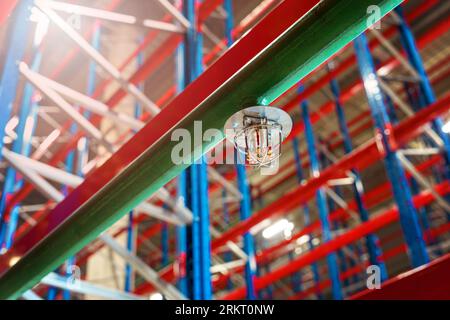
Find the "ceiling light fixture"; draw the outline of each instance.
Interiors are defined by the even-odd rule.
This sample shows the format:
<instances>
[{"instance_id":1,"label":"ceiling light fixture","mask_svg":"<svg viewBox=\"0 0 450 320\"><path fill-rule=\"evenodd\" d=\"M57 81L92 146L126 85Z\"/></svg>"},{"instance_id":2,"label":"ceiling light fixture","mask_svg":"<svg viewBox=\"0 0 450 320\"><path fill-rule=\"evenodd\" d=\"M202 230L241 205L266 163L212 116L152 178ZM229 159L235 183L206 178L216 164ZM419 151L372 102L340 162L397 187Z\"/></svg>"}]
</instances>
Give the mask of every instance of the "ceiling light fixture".
<instances>
[{"instance_id":1,"label":"ceiling light fixture","mask_svg":"<svg viewBox=\"0 0 450 320\"><path fill-rule=\"evenodd\" d=\"M291 235L294 228L294 224L286 219L281 219L265 229L264 230L262 234L263 238L268 239L270 239L279 234L282 233L284 234L285 238L289 238Z\"/></svg>"}]
</instances>

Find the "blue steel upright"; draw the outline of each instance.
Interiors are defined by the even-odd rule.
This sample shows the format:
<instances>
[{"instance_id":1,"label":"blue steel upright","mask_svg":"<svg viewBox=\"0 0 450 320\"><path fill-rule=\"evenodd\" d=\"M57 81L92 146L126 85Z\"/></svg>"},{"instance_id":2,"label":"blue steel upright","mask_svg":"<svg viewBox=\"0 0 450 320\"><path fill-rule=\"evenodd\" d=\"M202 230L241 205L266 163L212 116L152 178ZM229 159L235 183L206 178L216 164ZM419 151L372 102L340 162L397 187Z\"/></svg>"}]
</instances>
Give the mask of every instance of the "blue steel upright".
<instances>
[{"instance_id":1,"label":"blue steel upright","mask_svg":"<svg viewBox=\"0 0 450 320\"><path fill-rule=\"evenodd\" d=\"M233 33L232 35L234 24L234 18L232 0L224 0L223 5L224 9L226 13L225 24L225 36L227 41L227 45L228 47L232 46L234 41L233 38Z\"/></svg>"},{"instance_id":2,"label":"blue steel upright","mask_svg":"<svg viewBox=\"0 0 450 320\"><path fill-rule=\"evenodd\" d=\"M310 159L312 174L315 177L320 175L320 167L312 125L310 118L308 104L306 100L301 101L301 109L302 117L304 122L308 153ZM332 238L328 207L324 190L321 188L316 191L316 201L320 220L322 228L322 236L323 242L329 242ZM326 256L327 262L330 281L331 279L333 298L336 300L343 300L343 295L342 288L339 276L339 270L335 251ZM300 95L303 91L303 87L300 83L299 90Z\"/></svg>"},{"instance_id":3,"label":"blue steel upright","mask_svg":"<svg viewBox=\"0 0 450 320\"><path fill-rule=\"evenodd\" d=\"M368 45L366 36L363 34L354 41L355 50L361 75L363 80L368 100L375 123L378 135L381 135L385 154L385 164L387 173L393 192L400 216L400 221L406 241L411 261L413 267L417 267L429 262L429 259L425 243L418 219L417 212L412 201L412 196L404 170L391 143L389 134L392 134L392 126L384 103L383 96Z\"/></svg>"},{"instance_id":4,"label":"blue steel upright","mask_svg":"<svg viewBox=\"0 0 450 320\"><path fill-rule=\"evenodd\" d=\"M339 85L336 79L333 79L330 84L335 101L336 114L337 114L340 132L343 139L345 153L348 154L353 151L353 147L346 119L340 95L340 90ZM365 239L367 249L369 256L369 260L370 264L379 266L381 271L381 277L382 281L387 280L387 272L385 264L381 259L382 252L378 244L379 241L376 235L371 233L366 236ZM360 174L356 169L352 169L354 180L352 185L354 197L356 202L360 218L363 223L369 220L369 213L363 199L364 189L361 179Z\"/></svg>"},{"instance_id":5,"label":"blue steel upright","mask_svg":"<svg viewBox=\"0 0 450 320\"><path fill-rule=\"evenodd\" d=\"M436 97L430 81L427 74L415 40L412 31L409 26L404 17L403 10L401 5L394 10L400 18L400 23L398 27L400 34L401 42L407 54L408 60L417 72L420 78L418 94L419 102L417 105L419 109L424 108L436 102ZM442 169L442 177L447 180L450 179L450 136L442 130L445 122L439 117L432 121L432 127L443 141L443 151L442 153L445 160L445 164ZM450 221L450 213L446 212L447 221ZM436 175L437 181L441 180L440 176ZM428 220L426 213L422 218ZM445 198L450 202L450 195Z\"/></svg>"},{"instance_id":6,"label":"blue steel upright","mask_svg":"<svg viewBox=\"0 0 450 320\"><path fill-rule=\"evenodd\" d=\"M161 263L160 267L163 268L169 263L169 233L168 224L165 222L162 223L161 240L161 252L162 250L161 257Z\"/></svg>"},{"instance_id":7,"label":"blue steel upright","mask_svg":"<svg viewBox=\"0 0 450 320\"><path fill-rule=\"evenodd\" d=\"M179 272L178 275L177 286L181 293L189 298L190 294L188 287L187 266L188 245L187 240L187 227L184 225L176 227L176 258ZM185 69L185 44L183 41L177 49L175 59L176 68L177 92L182 92L186 85ZM185 170L177 177L177 196L182 205L187 207L189 202L188 200L187 185L187 170Z\"/></svg>"},{"instance_id":8,"label":"blue steel upright","mask_svg":"<svg viewBox=\"0 0 450 320\"><path fill-rule=\"evenodd\" d=\"M336 251L336 252L341 273L345 273L348 268L347 262L347 258L342 247ZM323 149L319 149L318 154L319 152L319 163L322 168L326 168L330 163L330 162L327 158ZM326 195L329 213L333 213L336 209L335 201L333 200L331 196ZM332 220L331 225L332 229L337 230L341 227L341 222L336 220ZM342 198L342 192L341 187L337 186L333 187L333 191L340 197ZM323 148L327 148L326 142L322 140L324 139L318 138L318 144ZM348 278L343 281L345 287L349 285L349 280Z\"/></svg>"},{"instance_id":9,"label":"blue steel upright","mask_svg":"<svg viewBox=\"0 0 450 320\"><path fill-rule=\"evenodd\" d=\"M182 229L177 229L179 250L184 246L186 251L186 272L187 278L184 287L188 292L188 297L195 300L201 299L206 300L212 299L212 288L210 268L211 264L211 256L210 234L207 166L206 158L202 156L181 175L179 180L180 194L185 200L193 214L193 220L192 225L186 228L186 236L191 242L184 245L183 240L178 239L185 233ZM203 35L197 30L196 17L196 8L199 1L191 0L183 1L183 13L191 25L187 30L183 47L184 51L183 67L184 71L184 75L177 80L182 83L183 88L201 74L203 70ZM185 188L184 192L181 187Z\"/></svg>"},{"instance_id":10,"label":"blue steel upright","mask_svg":"<svg viewBox=\"0 0 450 320\"><path fill-rule=\"evenodd\" d=\"M255 284L255 280L257 273L257 267L255 253L255 248L253 236L248 232L243 235L244 243L244 251L248 256L245 266L245 274L247 298L248 300L252 300L256 299L257 295ZM250 187L248 181L245 165L240 162L240 158L244 159L244 155L238 155L238 151L236 149L236 157L235 155L237 177L238 183L238 188L242 196L240 203L240 217L241 221L248 219L252 213L252 201ZM224 0L224 8L226 12L225 27L225 34L227 41L227 46L231 46L233 43L233 37L232 32L234 24L234 18L232 2L231 0Z\"/></svg>"},{"instance_id":11,"label":"blue steel upright","mask_svg":"<svg viewBox=\"0 0 450 320\"><path fill-rule=\"evenodd\" d=\"M255 280L257 272L257 267L255 255L254 240L250 232L247 232L243 235L244 251L247 255L247 260L245 265L245 269L246 291L248 300L252 300L256 299L257 295L255 284ZM238 186L238 188L241 194L240 207L240 217L241 221L245 221L251 217L251 197L249 185L247 177L245 165L238 162L242 162L238 159L245 156L243 155L238 155L237 149L235 157Z\"/></svg>"},{"instance_id":12,"label":"blue steel upright","mask_svg":"<svg viewBox=\"0 0 450 320\"><path fill-rule=\"evenodd\" d=\"M211 300L213 296L212 290L211 273L211 246L210 223L209 195L208 168L207 160L206 156L202 156L199 161L199 164L193 164L197 167L199 179L198 181L199 185L198 187L199 195L200 230L201 268L202 298L204 300ZM200 76L203 71L203 35L201 31L197 29L195 43L195 63L196 77ZM202 1L201 0L197 0L197 9ZM195 19L192 23L195 25Z\"/></svg>"},{"instance_id":13,"label":"blue steel upright","mask_svg":"<svg viewBox=\"0 0 450 320\"><path fill-rule=\"evenodd\" d=\"M189 176L189 180L188 188L189 192L190 208L193 214L193 220L189 230L190 231L188 235L191 239L191 243L189 253L189 261L191 290L192 290L190 297L194 300L198 300L202 299L202 279L201 274L202 264L200 254L201 250L200 243L200 216L198 184L198 165L192 164L188 170ZM195 66L196 62L196 50L195 41L196 37L195 22L195 1L193 0L184 1L185 16L192 23L191 28L188 29L186 35L185 50L186 54L185 73L187 84L193 81L196 75L196 70Z\"/></svg>"},{"instance_id":14,"label":"blue steel upright","mask_svg":"<svg viewBox=\"0 0 450 320\"><path fill-rule=\"evenodd\" d=\"M304 182L304 178L303 169L301 161L300 150L300 146L299 141L297 137L292 140L297 179L298 183L300 184ZM313 262L311 265L313 276L314 285L317 287L315 291L317 299L322 300L323 296L319 286L320 282L320 275L318 266L318 262ZM302 207L303 219L305 228L311 224L310 211L309 205L305 203ZM314 246L311 233L306 235L309 237L307 244L308 244L308 249L311 250L315 247Z\"/></svg>"}]
</instances>

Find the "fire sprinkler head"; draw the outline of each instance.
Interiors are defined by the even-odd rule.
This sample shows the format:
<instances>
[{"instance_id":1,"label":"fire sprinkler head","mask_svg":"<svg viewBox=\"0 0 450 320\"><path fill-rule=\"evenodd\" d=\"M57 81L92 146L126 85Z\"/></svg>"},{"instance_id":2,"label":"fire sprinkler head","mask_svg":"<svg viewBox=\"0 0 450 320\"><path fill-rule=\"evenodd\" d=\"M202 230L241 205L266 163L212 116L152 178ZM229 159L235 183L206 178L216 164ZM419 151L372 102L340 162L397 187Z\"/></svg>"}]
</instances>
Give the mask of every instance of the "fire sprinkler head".
<instances>
[{"instance_id":1,"label":"fire sprinkler head","mask_svg":"<svg viewBox=\"0 0 450 320\"><path fill-rule=\"evenodd\" d=\"M288 113L278 108L266 106L255 106L244 109L238 112L228 119L225 125L225 133L228 140L235 145L239 155L245 155L244 163L249 166L262 167L270 167L274 161L280 157L281 153L281 144L286 138L292 130L292 121Z\"/></svg>"}]
</instances>

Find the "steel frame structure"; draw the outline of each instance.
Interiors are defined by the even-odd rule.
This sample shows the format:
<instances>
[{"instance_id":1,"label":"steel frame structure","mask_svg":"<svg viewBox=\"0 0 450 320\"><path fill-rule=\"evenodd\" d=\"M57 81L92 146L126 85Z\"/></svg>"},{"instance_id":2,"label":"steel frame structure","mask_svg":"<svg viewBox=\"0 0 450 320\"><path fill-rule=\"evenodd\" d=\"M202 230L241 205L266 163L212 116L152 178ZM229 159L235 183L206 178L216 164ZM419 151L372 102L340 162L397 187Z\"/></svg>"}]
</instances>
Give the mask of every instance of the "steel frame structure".
<instances>
[{"instance_id":1,"label":"steel frame structure","mask_svg":"<svg viewBox=\"0 0 450 320\"><path fill-rule=\"evenodd\" d=\"M221 136L208 143L196 143L189 162L189 183L184 172L188 164L176 166L166 159L173 144L169 137L174 128L186 128L193 132L193 120L202 119L208 128L223 128L223 123L233 112L254 104L270 104L363 32L369 1L314 1L305 5L293 0L285 0L203 73L202 24L223 1L205 0L196 9L195 0L184 2L183 14L168 2L160 0L169 13L164 22L150 21L146 26L173 33L152 56L148 58L128 81L83 38L67 28L49 8L61 10L63 3L45 6L46 1L38 1L37 5L68 33L94 61L101 65L122 87L104 104L44 78L22 65L18 68L13 66L12 59L19 60L25 49L11 45L2 80L12 77L15 86L19 70L35 85L74 115L76 111L53 93L57 90L99 114L90 118L95 126L103 116L127 122L132 129L139 129L148 116L136 112L134 119L123 116L111 110L127 93L133 95L155 117L118 150L107 144L113 156L76 188L64 196L43 181L41 176L56 178L65 185L76 187L82 180L51 168L67 157L70 151L85 134L74 130L74 139L51 161L49 166L5 150L4 156L33 186L27 184L12 199L9 195L16 176L10 173L9 186L2 192L2 211L9 218L10 227L17 224L18 204L34 186L59 204L51 211L52 221L42 220L10 246L15 227L9 231L8 252L0 257L0 268L5 272L0 279L0 298L39 298L35 293L27 290L43 278L47 284L56 285L44 277L93 240L118 219L158 191L176 213L181 211L177 228L177 262L158 275L132 253L132 239L128 239L128 252L104 234L100 237L149 281L151 286L135 289L138 295L156 288L168 298L211 299L213 291L210 273L210 251L217 256L225 245L236 246L233 242L244 236L246 279L245 286L220 297L225 299L256 298L257 291L290 274L294 274L309 264L313 265L314 286L303 292L302 279L292 278L296 298L305 297L307 292L320 296L328 284L321 282L316 262L365 236L371 263L383 266L387 253L380 252L373 232L399 219L402 224L413 267L428 263L427 243L430 230L422 234L415 210L436 201L447 211L448 179L448 136L440 130L442 123L438 118L447 112L450 101L449 94L436 100L417 49L448 29L448 22L442 24L416 45L400 9L396 9L401 20L399 28L412 71L421 78L420 93L425 101L420 111L392 127L385 112L383 91L378 86L375 95L373 80L379 78L370 57L374 42L367 43L363 35L356 40L356 53L363 79L341 93L335 78L357 60L352 56L298 95L283 108L287 111L302 102L303 124L297 124L292 135L296 170L300 185L273 203L251 214L251 195L243 166L237 166L237 173L222 177L215 171L209 174L216 183L208 187L208 169L205 161L194 164L207 151L221 141ZM316 248L310 244L309 252L274 270L269 267L269 258L292 241L282 243L254 257L250 229L270 217L282 215L300 206L307 215L308 209L305 204L315 195L321 214L321 231L325 241ZM179 95L160 112L158 102L154 103L141 93L137 85L154 71L165 56L179 47L179 63L185 68L179 75ZM362 189L358 171L366 168L386 156L397 206L373 218L369 218L365 204L367 195ZM445 168L442 182L433 187L405 158L399 149L425 132L430 121L443 144L437 146L442 153L443 164L438 154L427 166L439 164ZM349 130L341 108L352 94L364 85L378 130L373 140L353 150ZM337 112L346 155L320 172L312 125L335 107ZM240 201L242 221L209 242L209 232L216 233L208 221L209 207L206 195L219 185L234 194ZM342 203L342 208L333 211L329 196L322 191L350 173L355 197L353 204ZM334 238L328 224L338 216L347 218L352 207L360 213L361 224ZM360 266L339 271L335 258L328 263L335 300L343 298L339 282L362 270ZM304 100L328 83L335 98L310 116ZM314 174L307 180L303 180L297 135L304 131L308 139L309 157ZM231 1L225 0L224 6L227 13L225 38L228 46L244 28L232 30L233 22ZM185 281L186 269L178 274L177 291L169 282L176 276L175 267L186 268L186 254L198 271L198 280ZM169 188L160 190L179 174L178 197L187 198L186 189L192 200L181 205L171 198ZM125 17L110 11L79 8L92 17L128 21ZM323 38L299 56L298 49L318 28L325 29ZM403 173L401 163L427 190L413 196L409 193L408 174ZM401 1L376 0L384 15L395 8ZM186 227L200 248L187 252ZM120 294L99 288L100 293L107 297L140 298L131 294ZM293 238L310 234L318 225L305 220L305 228ZM1 104L11 105L14 99L13 91L0 93ZM408 63L402 58L389 60L382 68L389 69ZM163 226L164 243L163 262L168 263L168 235ZM29 156L29 142L19 142L16 152ZM89 89L87 94L96 98L108 83ZM133 225L139 223L139 218L131 214L127 233L132 234ZM131 268L127 267L126 291L131 292ZM430 1L417 11L416 16L433 6L437 1ZM266 264L267 274L256 276L256 267ZM23 107L30 105L31 88L23 98ZM131 61L145 46L145 40L125 63ZM86 129L86 124L79 113L73 120ZM21 115L22 133L25 120L35 107ZM87 129L92 139L102 140L101 135ZM238 182L238 192L229 182L235 175ZM155 173L151 165L162 162L160 172ZM326 19L333 19L333 29L322 24ZM21 257L18 263L9 269L11 258ZM445 259L431 264L430 268L447 263ZM33 70L38 68L40 55L36 54ZM241 262L224 269L244 268ZM192 226L184 226L191 214L193 218ZM146 40L151 41L156 33L151 31ZM39 84L47 81L50 91ZM176 90L169 90L163 102ZM19 17L26 14L20 5ZM278 70L268 77L267 70ZM30 265L37 271L29 275ZM86 290L98 290L86 284ZM69 123L63 126L64 130L70 129ZM4 222L0 233L4 238ZM214 50L205 60L213 58ZM160 217L168 213L163 208ZM440 234L447 232L449 228L443 228ZM204 258L195 260L199 253ZM72 167L69 157L66 164Z\"/></svg>"}]
</instances>

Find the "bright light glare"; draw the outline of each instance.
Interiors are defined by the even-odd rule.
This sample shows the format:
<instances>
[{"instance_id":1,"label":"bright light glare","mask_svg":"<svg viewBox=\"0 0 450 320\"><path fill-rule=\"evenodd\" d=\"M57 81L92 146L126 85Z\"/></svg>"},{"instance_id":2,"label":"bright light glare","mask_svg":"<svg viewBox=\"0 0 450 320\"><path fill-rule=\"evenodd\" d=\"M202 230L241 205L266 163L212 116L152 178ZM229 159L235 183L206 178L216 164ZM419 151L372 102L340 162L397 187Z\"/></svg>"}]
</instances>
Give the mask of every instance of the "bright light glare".
<instances>
[{"instance_id":1,"label":"bright light glare","mask_svg":"<svg viewBox=\"0 0 450 320\"><path fill-rule=\"evenodd\" d=\"M304 235L302 236L297 240L297 244L300 245L306 244L310 239L309 235Z\"/></svg>"},{"instance_id":2,"label":"bright light glare","mask_svg":"<svg viewBox=\"0 0 450 320\"><path fill-rule=\"evenodd\" d=\"M150 300L163 300L163 298L162 294L158 293L154 293L150 295Z\"/></svg>"},{"instance_id":3,"label":"bright light glare","mask_svg":"<svg viewBox=\"0 0 450 320\"><path fill-rule=\"evenodd\" d=\"M445 133L450 134L450 119L446 124L444 124L443 128L442 126L442 131Z\"/></svg>"},{"instance_id":4,"label":"bright light glare","mask_svg":"<svg viewBox=\"0 0 450 320\"><path fill-rule=\"evenodd\" d=\"M294 228L294 224L285 219L281 219L265 229L262 234L265 239L269 239L282 232L284 233L285 237L290 237Z\"/></svg>"},{"instance_id":5,"label":"bright light glare","mask_svg":"<svg viewBox=\"0 0 450 320\"><path fill-rule=\"evenodd\" d=\"M378 81L375 75L374 74L370 74L368 78L365 82L366 89L372 94L375 95L380 94L380 90Z\"/></svg>"},{"instance_id":6,"label":"bright light glare","mask_svg":"<svg viewBox=\"0 0 450 320\"><path fill-rule=\"evenodd\" d=\"M31 11L31 13L30 20L36 23L37 23L35 32L34 43L35 46L39 46L46 35L48 31L50 21L49 20L49 19L42 11L35 7L33 7Z\"/></svg>"},{"instance_id":7,"label":"bright light glare","mask_svg":"<svg viewBox=\"0 0 450 320\"><path fill-rule=\"evenodd\" d=\"M20 257L16 256L12 257L9 261L9 266L11 267L15 265L20 259Z\"/></svg>"}]
</instances>

